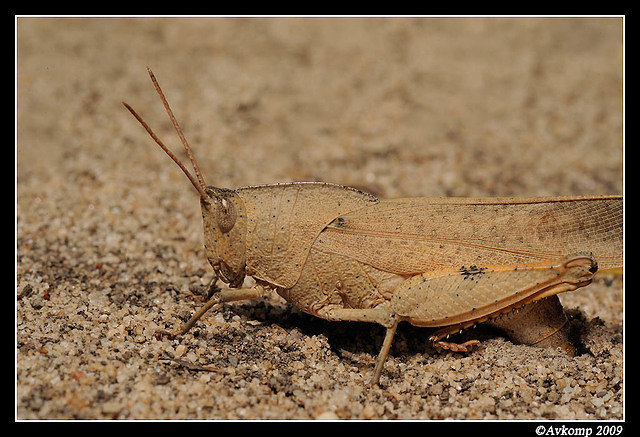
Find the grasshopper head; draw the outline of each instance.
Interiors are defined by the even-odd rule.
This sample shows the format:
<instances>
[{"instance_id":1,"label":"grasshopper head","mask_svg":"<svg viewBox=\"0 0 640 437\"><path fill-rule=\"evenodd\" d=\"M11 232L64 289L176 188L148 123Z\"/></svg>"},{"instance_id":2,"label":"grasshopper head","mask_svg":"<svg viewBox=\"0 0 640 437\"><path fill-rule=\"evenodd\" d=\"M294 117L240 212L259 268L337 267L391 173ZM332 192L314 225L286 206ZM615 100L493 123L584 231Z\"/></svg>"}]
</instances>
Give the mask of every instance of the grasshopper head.
<instances>
[{"instance_id":1,"label":"grasshopper head","mask_svg":"<svg viewBox=\"0 0 640 437\"><path fill-rule=\"evenodd\" d=\"M235 191L208 186L205 190L207 194L206 198L201 197L200 201L202 210L204 233L204 244L207 255L217 277L232 287L240 287L244 279L245 273L246 211L242 200Z\"/></svg>"},{"instance_id":2,"label":"grasshopper head","mask_svg":"<svg viewBox=\"0 0 640 437\"><path fill-rule=\"evenodd\" d=\"M195 178L173 153L169 150L131 106L124 102L122 103L140 123L155 141L186 175L200 196L203 218L205 249L209 260L217 277L234 287L238 287L242 284L245 274L245 250L246 216L244 204L235 191L207 186L191 150L177 121L152 71L148 68L149 75L182 142L196 173Z\"/></svg>"}]
</instances>

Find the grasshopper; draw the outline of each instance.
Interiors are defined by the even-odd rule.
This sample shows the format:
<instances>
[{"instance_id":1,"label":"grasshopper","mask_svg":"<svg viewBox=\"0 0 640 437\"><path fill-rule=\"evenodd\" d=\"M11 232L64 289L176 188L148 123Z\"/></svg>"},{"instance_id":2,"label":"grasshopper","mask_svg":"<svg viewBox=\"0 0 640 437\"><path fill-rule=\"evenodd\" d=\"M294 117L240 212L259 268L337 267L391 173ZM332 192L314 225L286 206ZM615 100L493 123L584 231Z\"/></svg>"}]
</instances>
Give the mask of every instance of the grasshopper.
<instances>
[{"instance_id":1,"label":"grasshopper","mask_svg":"<svg viewBox=\"0 0 640 437\"><path fill-rule=\"evenodd\" d=\"M504 324L516 338L520 335L527 344L543 343L561 330L566 320L556 295L588 285L599 266L606 269L622 266L623 196L512 198L417 198L381 199L357 189L325 182L294 182L226 189L207 185L181 129L151 69L149 75L192 163L195 178L129 104L122 102L166 154L177 164L199 194L203 220L205 252L214 272L206 303L178 332L164 333L173 337L186 333L208 310L227 302L259 298L273 291L304 312L331 321L355 321L377 323L387 329L370 382L378 384L398 324L404 321L416 326L440 328L428 338L442 348L462 352L479 343L475 339L461 344L444 341L449 335L488 320L501 327L500 317L519 308L541 308L534 317ZM254 287L241 289L246 275L255 278ZM227 289L217 287L218 279L229 285Z\"/></svg>"}]
</instances>

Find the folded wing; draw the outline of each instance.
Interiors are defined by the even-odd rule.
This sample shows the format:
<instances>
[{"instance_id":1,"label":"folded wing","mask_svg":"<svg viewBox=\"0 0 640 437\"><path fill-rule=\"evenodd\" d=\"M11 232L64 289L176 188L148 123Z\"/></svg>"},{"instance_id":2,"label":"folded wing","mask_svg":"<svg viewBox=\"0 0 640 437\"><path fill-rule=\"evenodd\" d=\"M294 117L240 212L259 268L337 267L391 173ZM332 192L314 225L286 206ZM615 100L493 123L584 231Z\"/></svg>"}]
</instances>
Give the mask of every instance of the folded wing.
<instances>
[{"instance_id":1,"label":"folded wing","mask_svg":"<svg viewBox=\"0 0 640 437\"><path fill-rule=\"evenodd\" d=\"M505 198L414 198L386 200L338 217L325 228L314 243L314 249L327 253L335 253L355 258L381 270L396 274L409 276L433 270L471 266L521 264L553 259L581 252L592 253L601 269L622 266L623 205L621 196L603 196L599 197Z\"/></svg>"}]
</instances>

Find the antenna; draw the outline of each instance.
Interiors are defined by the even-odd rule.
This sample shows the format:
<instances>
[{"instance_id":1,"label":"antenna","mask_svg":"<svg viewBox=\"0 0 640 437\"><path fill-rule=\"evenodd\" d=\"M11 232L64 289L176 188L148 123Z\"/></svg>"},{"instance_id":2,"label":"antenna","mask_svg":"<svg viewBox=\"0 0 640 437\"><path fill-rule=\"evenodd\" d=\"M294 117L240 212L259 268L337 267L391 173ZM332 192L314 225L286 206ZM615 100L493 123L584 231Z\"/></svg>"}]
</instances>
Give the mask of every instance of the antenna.
<instances>
[{"instance_id":1,"label":"antenna","mask_svg":"<svg viewBox=\"0 0 640 437\"><path fill-rule=\"evenodd\" d=\"M151 70L147 67L149 73L156 89L161 99L188 154L192 164L196 172L197 181L175 155L170 151L142 118L130 105L125 102L122 103L144 128L165 153L177 164L190 181L202 198L206 198L210 197L206 193L206 185L192 152L182 132L156 79Z\"/></svg>"}]
</instances>

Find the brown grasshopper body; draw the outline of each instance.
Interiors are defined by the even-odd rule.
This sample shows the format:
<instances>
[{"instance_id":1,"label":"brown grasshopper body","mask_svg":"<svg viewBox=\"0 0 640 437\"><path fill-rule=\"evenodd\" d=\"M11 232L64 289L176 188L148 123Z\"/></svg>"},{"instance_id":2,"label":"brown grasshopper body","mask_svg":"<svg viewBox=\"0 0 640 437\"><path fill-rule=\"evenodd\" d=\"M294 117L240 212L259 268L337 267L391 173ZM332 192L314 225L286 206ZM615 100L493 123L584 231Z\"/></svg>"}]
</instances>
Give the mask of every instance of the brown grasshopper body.
<instances>
[{"instance_id":1,"label":"brown grasshopper body","mask_svg":"<svg viewBox=\"0 0 640 437\"><path fill-rule=\"evenodd\" d=\"M206 186L188 145L150 69L152 79L192 161L196 174L195 179L128 104L124 104L169 156L178 164L200 194L206 252L215 274L207 304L175 335L186 333L209 308L222 303L259 297L273 290L302 311L329 320L369 321L385 326L387 331L372 379L377 384L398 323L405 321L417 326L442 328L429 338L446 348L463 351L475 341L460 345L440 341L450 334L478 323L493 319L516 308L590 284L596 269L622 266L622 196L523 198L417 198L382 200L353 188L327 183L306 182L244 187L232 190ZM550 327L524 341L534 343L554 335L567 320L561 311L549 323ZM254 277L256 285L250 289L240 289L246 276ZM218 279L228 284L230 289L220 290L215 285ZM545 315L542 319L543 326L549 318Z\"/></svg>"}]
</instances>

